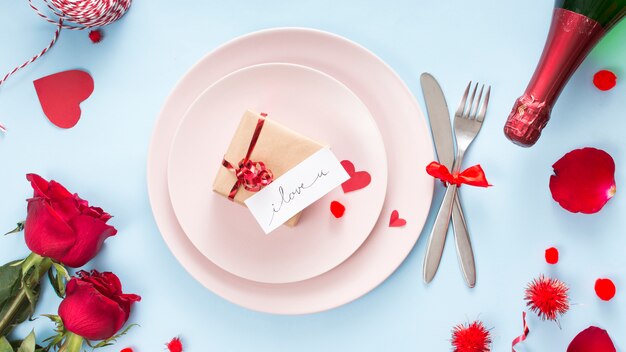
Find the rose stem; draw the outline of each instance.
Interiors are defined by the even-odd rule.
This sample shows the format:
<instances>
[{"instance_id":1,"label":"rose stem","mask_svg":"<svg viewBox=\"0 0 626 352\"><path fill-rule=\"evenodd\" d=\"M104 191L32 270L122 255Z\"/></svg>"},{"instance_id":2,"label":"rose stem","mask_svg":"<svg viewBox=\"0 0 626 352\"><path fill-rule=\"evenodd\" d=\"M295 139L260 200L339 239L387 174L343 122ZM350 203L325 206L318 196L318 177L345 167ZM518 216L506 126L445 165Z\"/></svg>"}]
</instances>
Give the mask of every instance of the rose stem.
<instances>
[{"instance_id":1,"label":"rose stem","mask_svg":"<svg viewBox=\"0 0 626 352\"><path fill-rule=\"evenodd\" d=\"M67 332L65 336L65 340L61 347L59 348L58 352L80 352L82 348L84 338L71 332Z\"/></svg>"},{"instance_id":2,"label":"rose stem","mask_svg":"<svg viewBox=\"0 0 626 352\"><path fill-rule=\"evenodd\" d=\"M40 280L50 268L52 264L52 260L48 258L40 256L32 252L24 261L22 264L22 274L23 278L26 287L21 287L18 294L13 297L8 304L8 308L0 320L0 336L5 336L9 334L13 327L11 327L14 317L23 309L24 305L29 304L26 292L28 288L33 289L39 285ZM31 275L25 277L32 268L38 266L39 268L38 276Z\"/></svg>"}]
</instances>

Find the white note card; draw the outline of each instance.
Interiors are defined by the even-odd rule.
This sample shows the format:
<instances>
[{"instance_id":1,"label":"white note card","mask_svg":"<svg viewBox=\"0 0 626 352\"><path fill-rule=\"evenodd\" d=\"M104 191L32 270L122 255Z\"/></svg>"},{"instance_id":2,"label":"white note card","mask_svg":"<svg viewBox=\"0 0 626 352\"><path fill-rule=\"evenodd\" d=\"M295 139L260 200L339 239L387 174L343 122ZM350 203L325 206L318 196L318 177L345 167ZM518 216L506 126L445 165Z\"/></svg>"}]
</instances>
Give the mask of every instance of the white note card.
<instances>
[{"instance_id":1,"label":"white note card","mask_svg":"<svg viewBox=\"0 0 626 352\"><path fill-rule=\"evenodd\" d=\"M326 146L275 180L263 189L247 199L245 203L266 234L276 229L292 217L349 179L349 176L339 161L330 149Z\"/></svg>"}]
</instances>

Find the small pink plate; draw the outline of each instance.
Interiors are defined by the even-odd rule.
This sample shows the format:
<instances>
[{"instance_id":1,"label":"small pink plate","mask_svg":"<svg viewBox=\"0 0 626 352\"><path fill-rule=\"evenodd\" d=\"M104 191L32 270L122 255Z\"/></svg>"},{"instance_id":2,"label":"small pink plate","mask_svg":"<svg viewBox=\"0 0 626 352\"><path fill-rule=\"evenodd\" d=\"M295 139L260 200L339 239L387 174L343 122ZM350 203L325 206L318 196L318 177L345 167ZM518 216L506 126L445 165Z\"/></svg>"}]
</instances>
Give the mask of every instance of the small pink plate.
<instances>
[{"instance_id":1,"label":"small pink plate","mask_svg":"<svg viewBox=\"0 0 626 352\"><path fill-rule=\"evenodd\" d=\"M197 280L214 293L234 303L254 310L279 314L301 314L324 311L350 302L372 290L394 272L410 252L421 233L431 205L434 181L425 171L425 166L434 159L432 142L425 118L410 90L393 70L378 57L363 47L337 35L312 29L296 28L278 28L252 33L233 40L207 54L182 77L165 102L155 126L149 151L147 167L148 192L155 219L164 240L183 267ZM205 257L186 236L177 220L169 197L167 173L170 148L176 129L187 110L206 88L232 72L253 65L274 62L292 63L308 66L330 75L344 84L362 100L376 122L385 142L388 164L388 186L382 212L372 232L359 249L340 265L323 274L307 280L285 284L269 284L243 279L224 270ZM393 210L398 210L407 223L403 228L388 228L389 217Z\"/></svg>"},{"instance_id":2,"label":"small pink plate","mask_svg":"<svg viewBox=\"0 0 626 352\"><path fill-rule=\"evenodd\" d=\"M325 74L307 67L291 64L271 63L247 67L229 74L205 90L185 114L171 147L168 171L170 197L177 218L186 235L209 260L228 272L245 279L274 284L302 281L324 273L340 264L356 251L367 238L378 219L385 197L387 174L387 161L382 137L366 106L342 83ZM331 148L339 160L350 159L358 169L368 170L373 181L365 188L345 195L340 186L305 209L298 225L292 228L283 226L266 236L246 207L230 202L224 197L212 192L213 179L222 165L223 156L245 109L268 113L270 118ZM348 208L343 218L335 219L330 212L328 204L337 199Z\"/></svg>"}]
</instances>

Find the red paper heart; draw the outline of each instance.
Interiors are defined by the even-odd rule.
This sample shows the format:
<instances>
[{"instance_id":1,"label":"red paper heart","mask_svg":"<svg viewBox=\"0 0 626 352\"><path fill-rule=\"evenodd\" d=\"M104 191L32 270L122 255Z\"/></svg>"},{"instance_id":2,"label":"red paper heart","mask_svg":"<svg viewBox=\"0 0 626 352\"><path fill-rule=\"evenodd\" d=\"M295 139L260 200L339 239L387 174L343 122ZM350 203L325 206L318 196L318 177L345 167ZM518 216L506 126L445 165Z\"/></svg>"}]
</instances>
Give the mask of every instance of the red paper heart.
<instances>
[{"instance_id":1,"label":"red paper heart","mask_svg":"<svg viewBox=\"0 0 626 352\"><path fill-rule=\"evenodd\" d=\"M345 211L345 206L339 202L337 201L332 201L330 205L330 208L331 212L335 218L340 218L344 215Z\"/></svg>"},{"instance_id":2,"label":"red paper heart","mask_svg":"<svg viewBox=\"0 0 626 352\"><path fill-rule=\"evenodd\" d=\"M70 128L76 125L80 118L81 114L80 103L87 99L92 93L94 89L94 82L92 77L86 72L78 70L70 70L50 75L36 80L33 83L39 99L43 111L47 118L55 125L61 128Z\"/></svg>"},{"instance_id":3,"label":"red paper heart","mask_svg":"<svg viewBox=\"0 0 626 352\"><path fill-rule=\"evenodd\" d=\"M397 210L393 210L391 214L389 223L389 227L401 227L406 225L406 220L402 218L399 217L399 213Z\"/></svg>"},{"instance_id":4,"label":"red paper heart","mask_svg":"<svg viewBox=\"0 0 626 352\"><path fill-rule=\"evenodd\" d=\"M345 194L346 193L361 189L369 185L371 181L371 177L369 173L365 171L360 171L356 172L355 167L351 161L347 160L342 160L341 164L344 168L350 177L350 178L342 184L342 188Z\"/></svg>"}]
</instances>

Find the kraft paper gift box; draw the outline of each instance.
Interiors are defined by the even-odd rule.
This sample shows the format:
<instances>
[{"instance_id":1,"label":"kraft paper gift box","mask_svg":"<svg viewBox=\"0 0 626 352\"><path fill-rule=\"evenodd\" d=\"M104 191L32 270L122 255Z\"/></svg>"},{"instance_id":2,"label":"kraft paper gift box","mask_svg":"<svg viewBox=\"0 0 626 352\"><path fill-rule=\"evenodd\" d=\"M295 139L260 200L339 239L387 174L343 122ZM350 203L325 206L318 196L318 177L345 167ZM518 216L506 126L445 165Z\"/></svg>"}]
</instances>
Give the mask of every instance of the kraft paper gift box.
<instances>
[{"instance_id":1,"label":"kraft paper gift box","mask_svg":"<svg viewBox=\"0 0 626 352\"><path fill-rule=\"evenodd\" d=\"M245 157L248 152L260 119L264 119L258 138L252 149L249 160L253 162L263 162L267 169L271 170L274 180L325 146L292 130L258 113L248 110L244 114L232 138L224 157L227 162L236 169L240 161ZM238 181L234 171L225 166L221 166L214 181L213 190L228 199L231 195L231 200L245 206L244 201L256 193L245 189L243 185L239 185L233 198L231 193ZM286 222L285 224L291 227L296 225L302 213L298 213Z\"/></svg>"}]
</instances>

